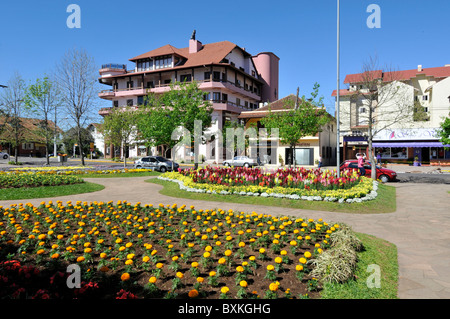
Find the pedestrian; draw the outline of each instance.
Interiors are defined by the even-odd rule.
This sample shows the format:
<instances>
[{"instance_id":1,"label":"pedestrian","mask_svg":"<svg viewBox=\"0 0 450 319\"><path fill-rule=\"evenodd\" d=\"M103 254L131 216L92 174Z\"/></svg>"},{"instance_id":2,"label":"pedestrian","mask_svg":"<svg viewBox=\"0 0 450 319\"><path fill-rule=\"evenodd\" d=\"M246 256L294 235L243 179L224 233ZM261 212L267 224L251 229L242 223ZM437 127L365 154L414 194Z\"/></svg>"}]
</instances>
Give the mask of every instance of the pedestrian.
<instances>
[{"instance_id":1,"label":"pedestrian","mask_svg":"<svg viewBox=\"0 0 450 319\"><path fill-rule=\"evenodd\" d=\"M320 153L319 156L318 164L319 170L322 166L322 157Z\"/></svg>"},{"instance_id":2,"label":"pedestrian","mask_svg":"<svg viewBox=\"0 0 450 319\"><path fill-rule=\"evenodd\" d=\"M379 150L376 157L377 159L377 164L381 165L381 154Z\"/></svg>"},{"instance_id":3,"label":"pedestrian","mask_svg":"<svg viewBox=\"0 0 450 319\"><path fill-rule=\"evenodd\" d=\"M360 176L365 176L366 172L365 168L364 167L365 157L363 156L359 156L358 159L358 167L360 171Z\"/></svg>"}]
</instances>

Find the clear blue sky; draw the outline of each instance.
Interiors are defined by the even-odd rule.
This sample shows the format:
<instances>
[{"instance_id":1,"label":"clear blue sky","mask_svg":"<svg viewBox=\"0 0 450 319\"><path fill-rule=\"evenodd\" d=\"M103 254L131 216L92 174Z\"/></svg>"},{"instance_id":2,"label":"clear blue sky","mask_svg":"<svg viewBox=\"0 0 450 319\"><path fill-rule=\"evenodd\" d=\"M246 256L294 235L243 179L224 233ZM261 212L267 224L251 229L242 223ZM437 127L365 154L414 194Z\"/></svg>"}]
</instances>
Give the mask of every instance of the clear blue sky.
<instances>
[{"instance_id":1,"label":"clear blue sky","mask_svg":"<svg viewBox=\"0 0 450 319\"><path fill-rule=\"evenodd\" d=\"M130 69L133 64L127 59L167 44L181 48L186 46L193 30L197 29L196 38L204 43L228 40L242 47L252 54L270 50L280 57L279 96L283 97L296 91L300 86L300 95L309 95L315 82L321 85L319 94L323 95L325 104L330 112L334 112L334 100L330 94L336 87L336 0L304 1L270 1L262 0L232 1L162 1L158 2L145 0L124 1L114 0L23 0L19 1L1 1L0 6L1 17L0 56L0 84L5 84L15 71L19 72L26 81L31 81L52 70L65 51L73 47L83 48L91 54L99 66L103 63L127 63ZM423 1L411 0L341 0L341 88L345 87L342 83L346 74L358 73L369 56L377 55L380 64L388 64L398 70L415 68L421 63L424 68L442 66L450 63L450 26L449 22L450 0L440 0ZM70 29L66 26L67 6L72 3L81 6L81 29ZM371 29L366 26L368 4L380 5L381 11L381 29ZM110 102L102 101L100 106L109 106Z\"/></svg>"}]
</instances>

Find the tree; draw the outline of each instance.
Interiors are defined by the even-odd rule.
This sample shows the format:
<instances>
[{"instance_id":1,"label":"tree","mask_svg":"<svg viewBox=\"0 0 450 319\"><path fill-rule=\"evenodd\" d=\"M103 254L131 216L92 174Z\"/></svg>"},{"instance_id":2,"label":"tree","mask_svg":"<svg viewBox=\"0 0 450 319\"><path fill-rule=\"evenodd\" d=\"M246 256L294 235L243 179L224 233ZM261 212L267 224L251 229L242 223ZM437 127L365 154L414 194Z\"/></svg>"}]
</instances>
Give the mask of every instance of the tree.
<instances>
[{"instance_id":1,"label":"tree","mask_svg":"<svg viewBox=\"0 0 450 319\"><path fill-rule=\"evenodd\" d=\"M126 150L129 144L132 137L136 137L137 133L137 124L139 112L129 107L119 109L117 108L104 117L104 118L101 130L104 136L105 140L107 140L115 145L121 145L124 161L124 167L126 167Z\"/></svg>"},{"instance_id":2,"label":"tree","mask_svg":"<svg viewBox=\"0 0 450 319\"><path fill-rule=\"evenodd\" d=\"M373 150L373 139L378 133L395 125L404 126L413 121L414 115L413 87L400 81L399 73L388 67L383 68L379 67L377 58L370 57L368 61L363 66L360 80L358 82L359 88L353 96L367 112L360 114L360 123L365 124L368 126L367 135L369 159L371 163L371 178L376 180L376 162Z\"/></svg>"},{"instance_id":3,"label":"tree","mask_svg":"<svg viewBox=\"0 0 450 319\"><path fill-rule=\"evenodd\" d=\"M7 87L2 92L1 100L2 108L3 123L4 137L7 142L9 142L14 149L15 162L18 163L18 147L24 140L26 131L22 123L22 118L25 111L24 99L26 92L26 88L25 83L19 73L15 73L9 81Z\"/></svg>"},{"instance_id":4,"label":"tree","mask_svg":"<svg viewBox=\"0 0 450 319\"><path fill-rule=\"evenodd\" d=\"M87 54L84 50L73 49L66 52L62 59L56 66L55 78L60 90L63 104L68 117L73 121L77 136L79 146L81 150L85 149L82 137L82 130L94 112L93 109L98 90L98 85L96 73L98 69L95 64L93 58ZM81 156L81 164L85 166L84 155L82 151Z\"/></svg>"},{"instance_id":5,"label":"tree","mask_svg":"<svg viewBox=\"0 0 450 319\"><path fill-rule=\"evenodd\" d=\"M450 118L448 117L446 117L444 121L440 124L440 128L437 133L440 140L444 146L445 150L450 150L450 147L445 145L450 145Z\"/></svg>"},{"instance_id":6,"label":"tree","mask_svg":"<svg viewBox=\"0 0 450 319\"><path fill-rule=\"evenodd\" d=\"M30 84L27 88L24 100L25 104L31 112L37 116L41 120L39 128L37 132L38 135L43 137L46 145L46 162L48 166L50 164L48 153L52 139L56 139L56 120L53 127L51 126L49 120L52 113L56 113L57 106L61 103L59 91L54 83L46 76L42 80L38 78L34 84Z\"/></svg>"},{"instance_id":7,"label":"tree","mask_svg":"<svg viewBox=\"0 0 450 319\"><path fill-rule=\"evenodd\" d=\"M270 109L270 103L269 106L269 114L265 117L261 119L261 123L268 129L278 128L279 134L280 142L284 144L289 145L290 153L294 154L295 147L301 138L308 136L314 136L320 131L322 126L330 121L330 116L322 106L322 97L317 100L318 93L320 85L315 82L311 98L307 99L303 95L300 100L297 93L295 100L290 99L286 99L284 103L283 111L275 112ZM294 158L293 162L295 167L296 163Z\"/></svg>"},{"instance_id":8,"label":"tree","mask_svg":"<svg viewBox=\"0 0 450 319\"><path fill-rule=\"evenodd\" d=\"M90 143L94 142L94 139L92 135L89 130L85 128L81 128L79 132L77 128L73 127L63 133L62 141L64 145L65 149L68 154L75 153L76 155L76 149L75 144L77 144L80 154L89 152L89 147ZM79 136L81 136L82 142L83 147L80 147L79 140Z\"/></svg>"},{"instance_id":9,"label":"tree","mask_svg":"<svg viewBox=\"0 0 450 319\"><path fill-rule=\"evenodd\" d=\"M200 137L197 135L203 135L204 129L210 126L212 121L211 115L213 110L209 102L204 100L204 92L200 90L196 82L184 83L176 82L171 84L170 90L163 93L160 96L150 93L147 99L147 104L141 109L144 114L139 122L139 130L141 137L145 139L150 146L165 145L171 149L179 143L186 136L182 134L173 134L175 130L181 128L185 132L189 132L191 145L194 143L194 163L196 168L198 165L198 144ZM198 128L195 121L201 121L201 131L199 132L194 129ZM172 152L172 158L174 158L174 152Z\"/></svg>"}]
</instances>

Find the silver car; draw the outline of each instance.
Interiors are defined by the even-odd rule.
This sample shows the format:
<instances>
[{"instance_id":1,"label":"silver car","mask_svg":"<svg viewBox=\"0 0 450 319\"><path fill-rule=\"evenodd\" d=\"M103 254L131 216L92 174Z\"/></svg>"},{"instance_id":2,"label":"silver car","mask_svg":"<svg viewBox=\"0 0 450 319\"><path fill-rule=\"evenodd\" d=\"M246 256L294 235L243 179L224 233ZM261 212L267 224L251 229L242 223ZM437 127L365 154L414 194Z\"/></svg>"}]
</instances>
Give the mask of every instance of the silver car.
<instances>
[{"instance_id":1,"label":"silver car","mask_svg":"<svg viewBox=\"0 0 450 319\"><path fill-rule=\"evenodd\" d=\"M4 159L8 159L9 158L9 154L5 152L0 151L0 158Z\"/></svg>"},{"instance_id":2,"label":"silver car","mask_svg":"<svg viewBox=\"0 0 450 319\"><path fill-rule=\"evenodd\" d=\"M149 168L163 173L167 171L171 171L172 169L172 161L169 160L161 156L148 156L137 160L134 163L134 168ZM177 170L179 168L179 164L174 162L173 165L174 170Z\"/></svg>"},{"instance_id":3,"label":"silver car","mask_svg":"<svg viewBox=\"0 0 450 319\"><path fill-rule=\"evenodd\" d=\"M256 160L248 157L246 156L235 156L233 159L229 160L225 160L223 163L223 165L227 166L242 167L248 167L257 166L258 164Z\"/></svg>"}]
</instances>

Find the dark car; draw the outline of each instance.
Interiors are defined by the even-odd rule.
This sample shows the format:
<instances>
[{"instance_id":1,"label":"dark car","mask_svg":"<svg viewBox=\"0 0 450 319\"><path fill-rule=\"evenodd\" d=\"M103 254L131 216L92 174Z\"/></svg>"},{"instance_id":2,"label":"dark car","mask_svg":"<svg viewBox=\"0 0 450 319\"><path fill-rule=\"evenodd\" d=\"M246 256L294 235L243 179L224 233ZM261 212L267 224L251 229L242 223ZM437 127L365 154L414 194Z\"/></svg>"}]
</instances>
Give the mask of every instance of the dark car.
<instances>
[{"instance_id":1,"label":"dark car","mask_svg":"<svg viewBox=\"0 0 450 319\"><path fill-rule=\"evenodd\" d=\"M379 167L381 166L376 166L376 178L380 180L384 183L386 182L395 181L397 177L397 175L395 171L385 168ZM356 160L345 160L340 166L340 170L350 169L351 170L358 170L359 172L358 165L358 161ZM364 165L366 172L365 176L367 177L371 177L371 163L367 161Z\"/></svg>"},{"instance_id":2,"label":"dark car","mask_svg":"<svg viewBox=\"0 0 450 319\"><path fill-rule=\"evenodd\" d=\"M171 171L172 169L172 161L169 160L161 156L147 156L140 159L139 159L134 162L134 168L148 168L159 171L163 173L167 171ZM173 169L176 170L179 168L179 164L174 162L173 163Z\"/></svg>"}]
</instances>

